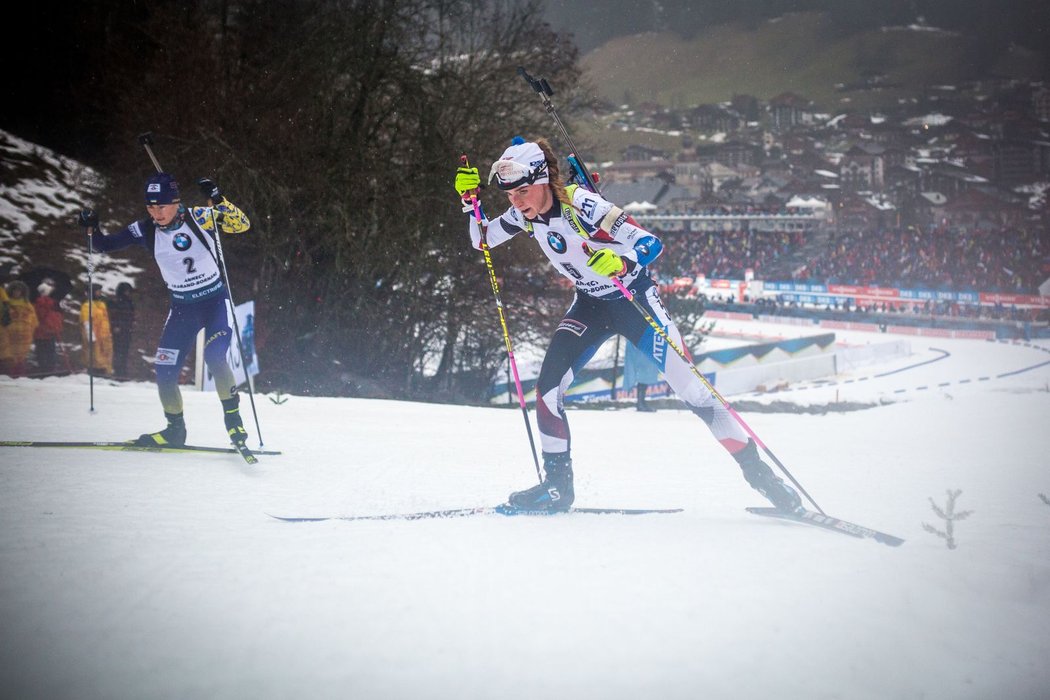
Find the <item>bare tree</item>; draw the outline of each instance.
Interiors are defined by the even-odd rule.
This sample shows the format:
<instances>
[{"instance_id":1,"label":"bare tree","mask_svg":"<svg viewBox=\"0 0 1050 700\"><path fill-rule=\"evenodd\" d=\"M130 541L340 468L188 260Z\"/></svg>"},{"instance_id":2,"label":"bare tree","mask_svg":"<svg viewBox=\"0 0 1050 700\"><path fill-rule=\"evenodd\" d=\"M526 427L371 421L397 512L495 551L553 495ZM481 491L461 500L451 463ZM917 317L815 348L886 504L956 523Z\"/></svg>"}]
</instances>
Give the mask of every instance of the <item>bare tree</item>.
<instances>
[{"instance_id":1,"label":"bare tree","mask_svg":"<svg viewBox=\"0 0 1050 700\"><path fill-rule=\"evenodd\" d=\"M211 174L253 218L253 233L226 247L235 288L254 291L261 325L274 329L259 340L287 369L286 388L386 395L479 398L500 361L502 344L483 263L469 245L465 220L451 185L459 155L465 152L484 169L516 134L539 135L549 132L548 116L515 71L520 64L551 77L569 97L576 86L576 49L542 21L540 3L469 0L307 0L288 2L218 0L159 7L142 26L145 47L135 46L137 71L117 70L113 127L121 143L133 144L114 159L137 180L133 133L153 129L166 166L187 178ZM534 267L498 263L509 287L527 289ZM488 194L485 201L497 211L507 204ZM542 305L526 293L529 312Z\"/></svg>"}]
</instances>

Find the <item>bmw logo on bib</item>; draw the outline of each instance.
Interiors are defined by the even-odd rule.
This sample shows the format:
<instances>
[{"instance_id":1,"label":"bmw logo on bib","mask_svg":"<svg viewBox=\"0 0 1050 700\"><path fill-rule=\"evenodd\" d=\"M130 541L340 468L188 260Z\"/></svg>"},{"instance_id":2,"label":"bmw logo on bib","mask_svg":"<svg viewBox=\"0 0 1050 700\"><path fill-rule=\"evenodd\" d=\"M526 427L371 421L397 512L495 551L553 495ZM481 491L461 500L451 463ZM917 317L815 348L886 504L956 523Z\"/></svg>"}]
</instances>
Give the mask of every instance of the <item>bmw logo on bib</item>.
<instances>
[{"instance_id":1,"label":"bmw logo on bib","mask_svg":"<svg viewBox=\"0 0 1050 700\"><path fill-rule=\"evenodd\" d=\"M174 236L172 240L174 248L179 251L186 251L191 247L192 241L189 235L183 232L177 232Z\"/></svg>"},{"instance_id":2,"label":"bmw logo on bib","mask_svg":"<svg viewBox=\"0 0 1050 700\"><path fill-rule=\"evenodd\" d=\"M565 240L560 233L553 231L548 232L547 240L549 245L556 253L561 254L566 253L567 247Z\"/></svg>"}]
</instances>

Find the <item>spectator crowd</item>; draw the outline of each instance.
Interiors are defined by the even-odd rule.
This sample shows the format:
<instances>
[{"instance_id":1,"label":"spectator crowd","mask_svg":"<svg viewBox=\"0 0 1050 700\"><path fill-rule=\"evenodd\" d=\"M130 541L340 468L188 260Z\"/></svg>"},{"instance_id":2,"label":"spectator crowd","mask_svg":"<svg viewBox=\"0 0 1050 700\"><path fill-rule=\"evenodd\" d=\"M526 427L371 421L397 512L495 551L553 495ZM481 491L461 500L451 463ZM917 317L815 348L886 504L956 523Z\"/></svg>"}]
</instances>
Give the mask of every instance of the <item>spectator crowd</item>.
<instances>
[{"instance_id":1,"label":"spectator crowd","mask_svg":"<svg viewBox=\"0 0 1050 700\"><path fill-rule=\"evenodd\" d=\"M44 376L74 371L67 348L78 344L63 342L65 324L68 319L61 303L66 292L58 290L55 280L44 278L33 289L20 278L0 285L0 373L13 377ZM121 283L113 300L114 321L111 329L109 303L101 297L101 287L95 286L93 303L85 302L79 305L78 321L82 366L91 365L97 374L127 377L127 360L134 314L130 283Z\"/></svg>"},{"instance_id":2,"label":"spectator crowd","mask_svg":"<svg viewBox=\"0 0 1050 700\"><path fill-rule=\"evenodd\" d=\"M965 230L942 227L898 229L871 229L831 231L824 247L799 265L792 274L779 276L781 281L788 279L818 284L837 284L1035 295L1048 276L1047 259L1050 254L1050 237L1038 230L1013 228ZM753 270L754 278L775 281L778 276L767 274L773 265L802 248L807 234L800 232L760 232L734 230L719 232L657 232L664 241L665 250L652 269L662 281L681 276L744 280L746 270Z\"/></svg>"},{"instance_id":3,"label":"spectator crowd","mask_svg":"<svg viewBox=\"0 0 1050 700\"><path fill-rule=\"evenodd\" d=\"M1037 294L1039 285L1050 275L1044 268L1044 259L1049 253L1047 235L1033 230L1014 229L963 231L941 227L921 228L909 227L902 230L863 230L846 232L830 237L824 250L795 277L820 283L845 284L1022 294Z\"/></svg>"},{"instance_id":4,"label":"spectator crowd","mask_svg":"<svg viewBox=\"0 0 1050 700\"><path fill-rule=\"evenodd\" d=\"M662 232L658 233L664 244L664 252L652 267L654 273L661 278L684 276L695 277L703 275L710 279L744 279L746 270L752 270L755 279L763 279L763 273L786 254L804 243L804 232L756 232L740 230L717 232Z\"/></svg>"}]
</instances>

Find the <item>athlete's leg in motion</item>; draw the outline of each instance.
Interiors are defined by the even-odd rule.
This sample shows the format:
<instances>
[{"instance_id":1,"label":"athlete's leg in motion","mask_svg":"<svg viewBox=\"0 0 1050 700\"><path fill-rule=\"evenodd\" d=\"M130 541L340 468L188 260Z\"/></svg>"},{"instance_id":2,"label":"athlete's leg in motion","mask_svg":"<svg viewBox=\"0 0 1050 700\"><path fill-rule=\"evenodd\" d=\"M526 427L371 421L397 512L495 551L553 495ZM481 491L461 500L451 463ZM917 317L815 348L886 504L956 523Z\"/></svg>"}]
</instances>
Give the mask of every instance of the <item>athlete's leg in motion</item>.
<instances>
[{"instance_id":1,"label":"athlete's leg in motion","mask_svg":"<svg viewBox=\"0 0 1050 700\"><path fill-rule=\"evenodd\" d=\"M197 332L202 324L196 313L195 305L172 304L158 344L154 363L157 379L158 393L167 423L164 429L155 433L141 435L137 442L146 445L183 445L186 440L186 431L183 413L183 403L178 383L180 373Z\"/></svg>"},{"instance_id":2,"label":"athlete's leg in motion","mask_svg":"<svg viewBox=\"0 0 1050 700\"><path fill-rule=\"evenodd\" d=\"M544 453L564 453L570 451L570 433L564 410L564 396L579 370L584 367L604 341L611 337L613 333L609 328L604 310L599 305L609 303L582 297L573 304L557 328L543 360L536 387L537 419Z\"/></svg>"},{"instance_id":3,"label":"athlete's leg in motion","mask_svg":"<svg viewBox=\"0 0 1050 700\"><path fill-rule=\"evenodd\" d=\"M801 501L797 493L772 472L759 456L757 446L740 423L691 368L645 320L633 309L636 318L643 323L630 322L631 330L627 337L652 358L673 390L704 422L721 445L731 454L741 467L746 481L780 509L793 511L801 507ZM636 298L679 349L684 350L681 334L663 306L656 288L652 287Z\"/></svg>"},{"instance_id":4,"label":"athlete's leg in motion","mask_svg":"<svg viewBox=\"0 0 1050 700\"><path fill-rule=\"evenodd\" d=\"M529 489L511 494L509 502L522 509L567 510L574 500L573 477L570 450L571 444L570 433L564 409L564 395L578 372L592 357L600 345L613 334L608 328L607 303L579 296L557 328L543 361L536 388L536 410L543 454L545 477L541 483Z\"/></svg>"},{"instance_id":5,"label":"athlete's leg in motion","mask_svg":"<svg viewBox=\"0 0 1050 700\"><path fill-rule=\"evenodd\" d=\"M650 357L664 375L666 380L676 395L704 420L714 436L727 451L734 455L745 448L748 438L747 434L726 408L694 373L690 367L646 321L634 308L628 308L629 329L625 336ZM655 287L651 287L643 294L636 295L636 299L662 328L678 348L684 350L681 334L663 306Z\"/></svg>"},{"instance_id":6,"label":"athlete's leg in motion","mask_svg":"<svg viewBox=\"0 0 1050 700\"><path fill-rule=\"evenodd\" d=\"M205 311L202 325L205 331L204 353L204 361L213 377L220 400L228 399L233 396L236 382L233 371L227 358L228 351L231 345L232 333L230 326L228 306L225 298L221 297L200 302L208 307Z\"/></svg>"},{"instance_id":7,"label":"athlete's leg in motion","mask_svg":"<svg viewBox=\"0 0 1050 700\"><path fill-rule=\"evenodd\" d=\"M239 396L236 391L236 378L227 358L233 333L230 322L229 309L226 298L222 297L202 303L211 305L206 313L205 332L204 361L213 377L218 395L223 409L224 421L228 436L232 442L243 444L248 439L239 410Z\"/></svg>"}]
</instances>

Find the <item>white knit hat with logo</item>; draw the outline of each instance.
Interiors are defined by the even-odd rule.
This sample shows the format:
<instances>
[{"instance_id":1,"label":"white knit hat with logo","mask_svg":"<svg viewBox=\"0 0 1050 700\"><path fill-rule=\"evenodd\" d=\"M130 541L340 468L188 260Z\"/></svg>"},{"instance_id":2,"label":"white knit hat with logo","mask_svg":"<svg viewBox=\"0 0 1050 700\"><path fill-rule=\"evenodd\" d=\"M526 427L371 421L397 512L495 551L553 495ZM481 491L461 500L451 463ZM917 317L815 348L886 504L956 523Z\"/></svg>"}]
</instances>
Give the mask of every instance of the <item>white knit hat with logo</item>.
<instances>
[{"instance_id":1,"label":"white knit hat with logo","mask_svg":"<svg viewBox=\"0 0 1050 700\"><path fill-rule=\"evenodd\" d=\"M510 190L524 185L549 183L549 178L546 157L538 144L524 141L521 137L516 137L512 146L505 150L502 156L492 164L489 176L489 183L495 178L498 186L501 190Z\"/></svg>"}]
</instances>

